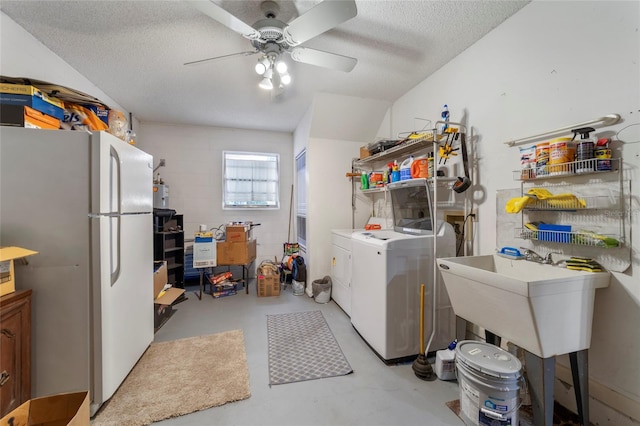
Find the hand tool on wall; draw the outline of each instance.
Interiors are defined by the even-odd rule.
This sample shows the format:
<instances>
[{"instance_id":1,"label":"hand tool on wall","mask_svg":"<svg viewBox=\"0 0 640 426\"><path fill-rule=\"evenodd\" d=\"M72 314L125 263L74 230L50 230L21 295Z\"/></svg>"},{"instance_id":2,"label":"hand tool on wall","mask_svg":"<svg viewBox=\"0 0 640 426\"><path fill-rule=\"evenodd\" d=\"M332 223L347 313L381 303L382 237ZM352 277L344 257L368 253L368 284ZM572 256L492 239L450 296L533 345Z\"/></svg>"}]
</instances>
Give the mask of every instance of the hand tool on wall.
<instances>
[{"instance_id":1,"label":"hand tool on wall","mask_svg":"<svg viewBox=\"0 0 640 426\"><path fill-rule=\"evenodd\" d=\"M471 180L469 176L468 163L468 158L466 144L466 137L465 133L457 133L456 136L461 135L460 139L462 156L464 170L465 176L461 177L458 177L458 179L453 185L453 190L458 193L461 193L467 190L471 185Z\"/></svg>"}]
</instances>

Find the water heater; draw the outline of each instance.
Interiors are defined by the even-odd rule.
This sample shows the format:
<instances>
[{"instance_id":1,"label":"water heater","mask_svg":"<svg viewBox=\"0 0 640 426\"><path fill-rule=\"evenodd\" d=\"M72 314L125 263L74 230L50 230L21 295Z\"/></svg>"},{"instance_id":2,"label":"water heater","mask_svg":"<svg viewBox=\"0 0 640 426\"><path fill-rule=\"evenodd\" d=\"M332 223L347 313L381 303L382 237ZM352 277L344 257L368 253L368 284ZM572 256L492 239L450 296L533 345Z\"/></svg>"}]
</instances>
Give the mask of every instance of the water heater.
<instances>
[{"instance_id":1,"label":"water heater","mask_svg":"<svg viewBox=\"0 0 640 426\"><path fill-rule=\"evenodd\" d=\"M153 208L160 208L164 209L169 208L169 186L162 184L153 184Z\"/></svg>"}]
</instances>

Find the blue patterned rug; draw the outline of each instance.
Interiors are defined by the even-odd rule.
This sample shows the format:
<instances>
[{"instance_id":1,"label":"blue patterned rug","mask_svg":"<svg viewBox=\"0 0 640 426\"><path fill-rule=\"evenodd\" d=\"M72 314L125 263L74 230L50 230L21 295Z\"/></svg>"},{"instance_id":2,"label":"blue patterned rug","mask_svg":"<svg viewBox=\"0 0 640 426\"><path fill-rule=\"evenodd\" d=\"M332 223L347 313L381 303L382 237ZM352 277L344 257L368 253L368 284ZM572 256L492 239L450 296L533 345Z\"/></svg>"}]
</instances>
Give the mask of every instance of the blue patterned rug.
<instances>
[{"instance_id":1,"label":"blue patterned rug","mask_svg":"<svg viewBox=\"0 0 640 426\"><path fill-rule=\"evenodd\" d=\"M270 385L282 384L345 375L353 372L320 310L304 312L272 315L267 315L269 373Z\"/></svg>"}]
</instances>

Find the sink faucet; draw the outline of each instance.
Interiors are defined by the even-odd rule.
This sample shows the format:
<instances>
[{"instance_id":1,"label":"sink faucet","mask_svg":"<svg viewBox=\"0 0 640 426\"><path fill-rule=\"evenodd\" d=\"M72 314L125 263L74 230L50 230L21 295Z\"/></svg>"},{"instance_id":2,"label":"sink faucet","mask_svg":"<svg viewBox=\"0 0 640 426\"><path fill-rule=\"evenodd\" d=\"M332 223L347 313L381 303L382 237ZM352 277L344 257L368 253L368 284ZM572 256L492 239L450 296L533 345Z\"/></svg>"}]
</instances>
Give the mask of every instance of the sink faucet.
<instances>
[{"instance_id":1,"label":"sink faucet","mask_svg":"<svg viewBox=\"0 0 640 426\"><path fill-rule=\"evenodd\" d=\"M542 264L547 264L554 265L552 254L562 254L559 252L549 252L545 257L541 256L533 250L527 248L521 247L524 252L525 260L531 261Z\"/></svg>"},{"instance_id":2,"label":"sink faucet","mask_svg":"<svg viewBox=\"0 0 640 426\"><path fill-rule=\"evenodd\" d=\"M532 261L538 263L542 263L546 260L545 259L534 251L530 249L522 247L520 248L524 250L524 252L523 253L526 261Z\"/></svg>"}]
</instances>

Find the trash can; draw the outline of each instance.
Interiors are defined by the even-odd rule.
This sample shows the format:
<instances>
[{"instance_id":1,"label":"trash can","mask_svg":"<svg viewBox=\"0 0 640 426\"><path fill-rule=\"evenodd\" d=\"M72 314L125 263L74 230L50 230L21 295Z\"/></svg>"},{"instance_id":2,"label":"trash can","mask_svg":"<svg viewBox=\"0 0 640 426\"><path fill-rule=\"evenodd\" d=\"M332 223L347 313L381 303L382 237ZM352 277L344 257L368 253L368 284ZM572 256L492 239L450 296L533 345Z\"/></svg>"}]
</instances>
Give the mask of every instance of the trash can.
<instances>
[{"instance_id":1,"label":"trash can","mask_svg":"<svg viewBox=\"0 0 640 426\"><path fill-rule=\"evenodd\" d=\"M312 292L316 303L328 303L330 300L331 289L332 283L330 276L325 276L324 278L315 280L312 283Z\"/></svg>"}]
</instances>

